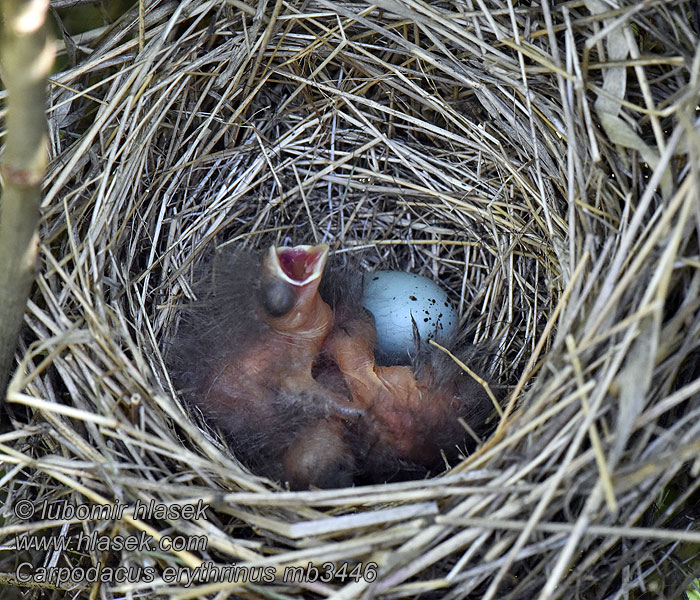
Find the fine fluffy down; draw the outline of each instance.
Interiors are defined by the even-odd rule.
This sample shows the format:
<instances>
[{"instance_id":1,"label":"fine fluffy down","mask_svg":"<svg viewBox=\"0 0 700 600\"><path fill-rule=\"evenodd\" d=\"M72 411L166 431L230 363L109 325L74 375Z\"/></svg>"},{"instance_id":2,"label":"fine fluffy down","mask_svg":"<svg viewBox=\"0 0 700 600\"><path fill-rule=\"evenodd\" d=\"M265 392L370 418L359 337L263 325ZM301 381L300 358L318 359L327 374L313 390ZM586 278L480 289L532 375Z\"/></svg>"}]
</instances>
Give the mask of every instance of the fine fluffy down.
<instances>
[{"instance_id":1,"label":"fine fluffy down","mask_svg":"<svg viewBox=\"0 0 700 600\"><path fill-rule=\"evenodd\" d=\"M362 306L362 276L357 268L325 267L329 248L322 246L273 247L262 253L230 251L215 256L205 267L205 273L195 285L198 300L183 310L179 329L167 352L175 383L189 401L224 432L236 456L255 471L287 483L292 489L329 488L418 477L445 469L445 459L453 461L474 443L458 420L464 419L475 432L483 434L492 404L483 388L443 353L416 340L416 350L410 365L379 364L375 358L377 335L372 316Z\"/></svg>"}]
</instances>

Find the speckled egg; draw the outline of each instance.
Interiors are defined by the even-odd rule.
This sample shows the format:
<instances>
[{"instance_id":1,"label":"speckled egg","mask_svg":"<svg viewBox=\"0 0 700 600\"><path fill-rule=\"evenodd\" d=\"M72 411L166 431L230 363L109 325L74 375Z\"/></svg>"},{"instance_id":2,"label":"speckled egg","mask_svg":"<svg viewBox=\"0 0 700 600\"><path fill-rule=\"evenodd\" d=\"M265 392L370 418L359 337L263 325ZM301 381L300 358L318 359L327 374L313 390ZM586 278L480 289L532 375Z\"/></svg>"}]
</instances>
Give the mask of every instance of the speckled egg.
<instances>
[{"instance_id":1,"label":"speckled egg","mask_svg":"<svg viewBox=\"0 0 700 600\"><path fill-rule=\"evenodd\" d=\"M432 339L441 344L453 337L456 332L458 320L457 312L449 301L446 292L437 284L428 278L414 274L398 271L376 271L365 276L363 299L363 306L374 316L377 333L378 348L385 362L392 364L406 363L414 348L412 317L416 324L422 341Z\"/></svg>"}]
</instances>

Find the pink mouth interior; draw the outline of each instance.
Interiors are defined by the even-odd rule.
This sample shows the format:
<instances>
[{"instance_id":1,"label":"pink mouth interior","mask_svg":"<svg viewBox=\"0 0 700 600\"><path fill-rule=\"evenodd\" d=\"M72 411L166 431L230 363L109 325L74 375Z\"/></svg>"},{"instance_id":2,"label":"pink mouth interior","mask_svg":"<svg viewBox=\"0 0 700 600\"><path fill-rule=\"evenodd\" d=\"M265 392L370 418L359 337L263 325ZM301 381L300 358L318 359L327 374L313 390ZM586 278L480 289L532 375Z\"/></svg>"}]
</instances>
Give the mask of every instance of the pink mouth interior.
<instances>
[{"instance_id":1,"label":"pink mouth interior","mask_svg":"<svg viewBox=\"0 0 700 600\"><path fill-rule=\"evenodd\" d=\"M289 248L291 249L278 250L277 253L280 266L285 274L291 279L301 282L308 278L314 271L322 255L322 251L314 248L310 252L300 248Z\"/></svg>"}]
</instances>

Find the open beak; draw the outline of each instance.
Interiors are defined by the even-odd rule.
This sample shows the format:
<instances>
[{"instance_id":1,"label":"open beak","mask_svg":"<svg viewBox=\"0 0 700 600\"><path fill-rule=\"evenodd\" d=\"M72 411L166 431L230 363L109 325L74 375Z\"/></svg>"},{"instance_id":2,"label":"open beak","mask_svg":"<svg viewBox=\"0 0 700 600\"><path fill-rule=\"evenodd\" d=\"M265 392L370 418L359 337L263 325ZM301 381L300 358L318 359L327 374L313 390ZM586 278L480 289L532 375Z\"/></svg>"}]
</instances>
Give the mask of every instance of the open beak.
<instances>
[{"instance_id":1,"label":"open beak","mask_svg":"<svg viewBox=\"0 0 700 600\"><path fill-rule=\"evenodd\" d=\"M323 244L317 246L303 245L292 247L271 247L265 259L266 266L272 275L296 287L302 287L320 278L325 266L328 254L328 246Z\"/></svg>"}]
</instances>

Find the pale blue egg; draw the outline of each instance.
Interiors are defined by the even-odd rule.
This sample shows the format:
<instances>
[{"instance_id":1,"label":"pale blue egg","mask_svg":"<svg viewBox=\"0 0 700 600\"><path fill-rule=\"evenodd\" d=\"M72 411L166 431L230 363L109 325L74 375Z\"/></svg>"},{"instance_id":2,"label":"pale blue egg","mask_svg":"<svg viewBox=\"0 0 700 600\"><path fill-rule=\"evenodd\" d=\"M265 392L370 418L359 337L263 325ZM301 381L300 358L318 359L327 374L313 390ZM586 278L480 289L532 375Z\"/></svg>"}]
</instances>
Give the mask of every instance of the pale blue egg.
<instances>
[{"instance_id":1,"label":"pale blue egg","mask_svg":"<svg viewBox=\"0 0 700 600\"><path fill-rule=\"evenodd\" d=\"M456 333L458 318L457 312L450 302L445 291L437 284L428 278L414 274L398 271L376 271L365 276L363 299L363 305L374 317L377 334L378 347L387 362L393 364L407 362L414 349L413 318L423 343L432 338L439 343L448 342Z\"/></svg>"}]
</instances>

